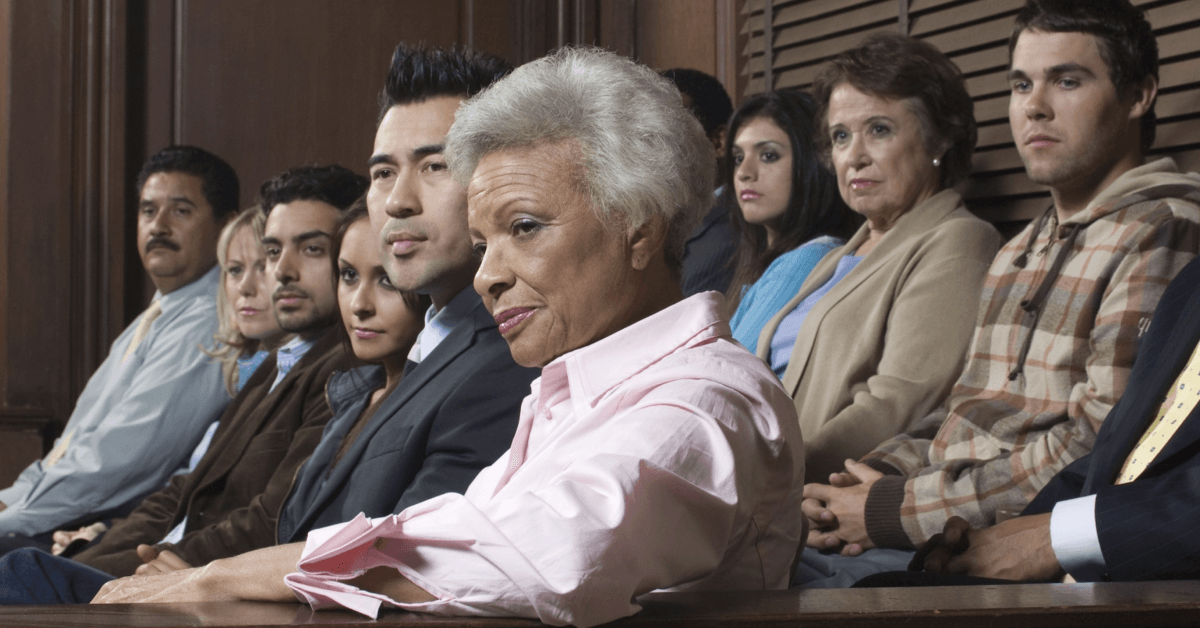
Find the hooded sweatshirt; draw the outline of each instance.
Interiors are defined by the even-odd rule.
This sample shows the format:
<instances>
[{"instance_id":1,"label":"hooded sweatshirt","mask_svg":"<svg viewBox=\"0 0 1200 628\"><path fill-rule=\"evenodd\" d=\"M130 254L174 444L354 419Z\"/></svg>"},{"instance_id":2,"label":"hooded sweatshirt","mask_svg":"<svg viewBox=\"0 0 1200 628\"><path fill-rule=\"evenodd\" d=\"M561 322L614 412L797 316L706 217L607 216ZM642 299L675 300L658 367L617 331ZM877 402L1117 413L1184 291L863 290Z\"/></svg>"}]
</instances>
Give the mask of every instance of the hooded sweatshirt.
<instances>
[{"instance_id":1,"label":"hooded sweatshirt","mask_svg":"<svg viewBox=\"0 0 1200 628\"><path fill-rule=\"evenodd\" d=\"M948 517L958 515L975 527L994 525L998 509L1021 510L1059 470L1090 451L1101 424L1125 389L1141 337L1167 284L1200 250L1200 175L1180 173L1172 159L1165 158L1125 172L1083 209L1059 225L1053 207L1000 250L987 273L967 365L944 404L909 431L883 443L862 460L886 475L871 487L864 511L869 538L879 547L914 548L941 531Z\"/></svg>"}]
</instances>

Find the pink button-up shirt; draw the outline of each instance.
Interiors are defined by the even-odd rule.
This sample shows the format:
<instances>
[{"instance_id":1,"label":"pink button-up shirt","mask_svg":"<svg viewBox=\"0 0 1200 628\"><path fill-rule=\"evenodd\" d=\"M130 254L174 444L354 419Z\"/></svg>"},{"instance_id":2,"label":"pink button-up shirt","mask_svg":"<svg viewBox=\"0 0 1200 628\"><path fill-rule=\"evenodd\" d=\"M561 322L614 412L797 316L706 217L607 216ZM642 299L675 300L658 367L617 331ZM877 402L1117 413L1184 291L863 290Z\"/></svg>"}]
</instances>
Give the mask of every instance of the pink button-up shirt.
<instances>
[{"instance_id":1,"label":"pink button-up shirt","mask_svg":"<svg viewBox=\"0 0 1200 628\"><path fill-rule=\"evenodd\" d=\"M548 624L590 626L638 612L634 597L656 589L753 590L786 588L802 535L803 446L793 403L764 363L731 340L729 327L719 314L723 298L712 292L693 296L597 342L564 355L547 365L525 400L511 449L478 475L464 495L446 494L373 521L360 516L350 522L310 532L299 567L286 581L298 597L317 608L340 605L374 617L382 603L418 611L450 615L535 617ZM391 565L438 600L405 605L340 582L379 565Z\"/></svg>"}]
</instances>

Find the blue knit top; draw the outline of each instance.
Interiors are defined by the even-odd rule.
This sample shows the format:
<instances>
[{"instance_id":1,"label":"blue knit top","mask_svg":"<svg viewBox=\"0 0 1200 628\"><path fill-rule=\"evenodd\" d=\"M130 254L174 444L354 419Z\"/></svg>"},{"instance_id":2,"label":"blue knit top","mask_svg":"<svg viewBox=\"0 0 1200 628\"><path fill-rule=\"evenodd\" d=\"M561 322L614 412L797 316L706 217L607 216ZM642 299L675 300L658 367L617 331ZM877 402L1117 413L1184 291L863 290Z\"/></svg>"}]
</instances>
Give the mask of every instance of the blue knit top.
<instances>
[{"instance_id":1,"label":"blue knit top","mask_svg":"<svg viewBox=\"0 0 1200 628\"><path fill-rule=\"evenodd\" d=\"M829 236L821 236L781 255L771 263L759 279L745 288L739 305L731 320L732 333L734 338L752 352L756 352L758 338L768 321L794 296L817 263L828 253L845 243L841 239Z\"/></svg>"}]
</instances>

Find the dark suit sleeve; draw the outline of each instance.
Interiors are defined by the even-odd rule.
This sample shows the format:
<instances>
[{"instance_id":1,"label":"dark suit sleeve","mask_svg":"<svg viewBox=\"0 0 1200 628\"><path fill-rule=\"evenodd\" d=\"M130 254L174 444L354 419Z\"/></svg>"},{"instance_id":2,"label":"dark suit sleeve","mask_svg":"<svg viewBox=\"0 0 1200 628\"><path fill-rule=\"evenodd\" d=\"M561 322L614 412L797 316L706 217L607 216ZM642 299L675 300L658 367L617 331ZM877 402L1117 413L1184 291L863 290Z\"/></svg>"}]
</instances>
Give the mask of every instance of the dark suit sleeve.
<instances>
[{"instance_id":1,"label":"dark suit sleeve","mask_svg":"<svg viewBox=\"0 0 1200 628\"><path fill-rule=\"evenodd\" d=\"M167 486L149 496L126 518L116 521L109 530L95 543L74 557L76 561L116 576L131 575L138 565L143 563L135 554L136 546L143 543L152 543L164 537L170 530L183 493L183 485L189 475L177 475L172 477Z\"/></svg>"},{"instance_id":2,"label":"dark suit sleeve","mask_svg":"<svg viewBox=\"0 0 1200 628\"><path fill-rule=\"evenodd\" d=\"M509 448L519 419L521 402L528 393L530 383L537 375L536 370L521 367L512 362L507 347L501 339L496 347L492 347L491 354L504 353L481 361L485 375L467 378L458 385L439 410L432 425L422 465L394 508L396 514L408 507L444 493L463 493L481 469L490 465ZM506 364L501 370L493 367L498 364Z\"/></svg>"},{"instance_id":3,"label":"dark suit sleeve","mask_svg":"<svg viewBox=\"0 0 1200 628\"><path fill-rule=\"evenodd\" d=\"M1163 475L1151 478L1144 477L1128 484L1106 486L1097 491L1096 518L1098 536L1106 564L1106 575L1109 580L1124 581L1163 579L1192 579L1200 577L1200 498L1200 453L1192 451L1190 459Z\"/></svg>"},{"instance_id":4,"label":"dark suit sleeve","mask_svg":"<svg viewBox=\"0 0 1200 628\"><path fill-rule=\"evenodd\" d=\"M1042 514L1052 512L1055 505L1060 501L1077 498L1082 495L1085 480L1094 456L1090 453L1073 462L1056 474L1023 511L1022 516Z\"/></svg>"}]
</instances>

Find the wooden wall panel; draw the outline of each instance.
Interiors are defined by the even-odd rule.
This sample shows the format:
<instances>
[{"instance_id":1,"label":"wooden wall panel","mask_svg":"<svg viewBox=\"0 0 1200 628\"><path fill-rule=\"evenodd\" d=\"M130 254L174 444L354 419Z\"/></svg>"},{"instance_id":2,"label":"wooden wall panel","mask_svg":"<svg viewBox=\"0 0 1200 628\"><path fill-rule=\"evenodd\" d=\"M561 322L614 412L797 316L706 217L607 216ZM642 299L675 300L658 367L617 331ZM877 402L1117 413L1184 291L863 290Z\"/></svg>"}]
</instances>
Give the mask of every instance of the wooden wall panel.
<instances>
[{"instance_id":1,"label":"wooden wall panel","mask_svg":"<svg viewBox=\"0 0 1200 628\"><path fill-rule=\"evenodd\" d=\"M717 37L716 0L638 0L637 5L637 35L636 59L652 68L665 69L680 67L693 68L715 76L718 72L716 43Z\"/></svg>"},{"instance_id":2,"label":"wooden wall panel","mask_svg":"<svg viewBox=\"0 0 1200 628\"><path fill-rule=\"evenodd\" d=\"M12 0L0 0L0 86L10 85L11 35L11 22ZM0 255L0 368L7 374L7 334L3 333L8 328L7 318L8 304L12 302L8 288L8 255ZM7 224L8 190L9 167L6 141L0 141L0 246L7 250L9 241ZM0 134L4 138L9 137L9 108L10 92L6 89L0 89ZM0 400L7 398L8 377L0 376ZM1 457L6 451L0 450Z\"/></svg>"},{"instance_id":3,"label":"wooden wall panel","mask_svg":"<svg viewBox=\"0 0 1200 628\"><path fill-rule=\"evenodd\" d=\"M103 326L108 308L95 300L107 291L103 245L81 229L108 222L96 213L102 208L97 133L103 99L99 97L101 59L95 56L97 48L81 45L95 38L112 4L98 1L56 1L32 2L15 0L0 6L4 16L6 75L0 147L3 185L0 200L0 250L5 260L0 264L4 311L0 321L0 379L4 396L0 400L0 454L16 468L42 454L38 436L48 433L69 413L71 402L96 363L91 362L105 336ZM93 201L85 207L77 203L84 193Z\"/></svg>"},{"instance_id":4,"label":"wooden wall panel","mask_svg":"<svg viewBox=\"0 0 1200 628\"><path fill-rule=\"evenodd\" d=\"M284 11L279 3L264 0L182 0L178 19L183 40L178 43L177 141L201 145L230 161L243 181L243 205L252 201L261 182L287 168L308 163L339 163L364 174L373 139L378 97L394 46L401 41L449 46L458 42L460 12L456 3L439 3L437 11L418 10L425 3L416 0L401 2L291 0Z\"/></svg>"}]
</instances>

